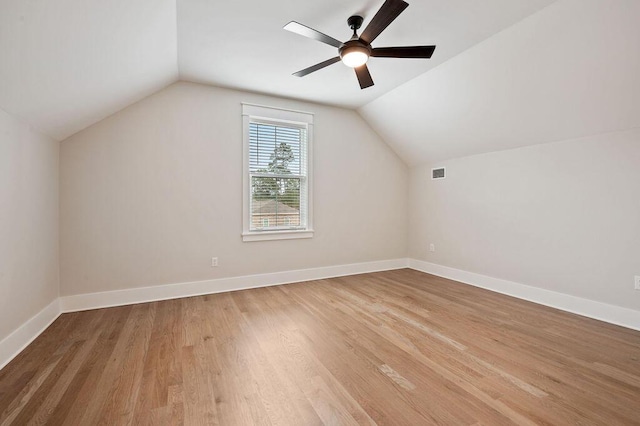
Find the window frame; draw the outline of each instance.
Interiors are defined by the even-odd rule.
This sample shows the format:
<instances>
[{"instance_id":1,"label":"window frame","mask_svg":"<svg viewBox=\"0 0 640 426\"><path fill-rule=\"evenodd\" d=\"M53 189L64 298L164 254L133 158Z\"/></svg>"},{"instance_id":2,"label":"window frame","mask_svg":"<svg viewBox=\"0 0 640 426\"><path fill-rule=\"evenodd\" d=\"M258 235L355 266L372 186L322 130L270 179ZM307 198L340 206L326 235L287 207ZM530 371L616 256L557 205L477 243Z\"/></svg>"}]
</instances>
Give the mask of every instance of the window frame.
<instances>
[{"instance_id":1,"label":"window frame","mask_svg":"<svg viewBox=\"0 0 640 426\"><path fill-rule=\"evenodd\" d=\"M312 238L314 233L313 226L313 199L312 195L313 155L313 113L246 103L242 103L243 141L243 223L242 238L244 242L257 241ZM249 127L252 122L285 126L297 127L306 129L306 187L306 227L299 229L285 229L251 230L251 177L249 164L250 160L250 146ZM303 215L301 203L301 215Z\"/></svg>"}]
</instances>

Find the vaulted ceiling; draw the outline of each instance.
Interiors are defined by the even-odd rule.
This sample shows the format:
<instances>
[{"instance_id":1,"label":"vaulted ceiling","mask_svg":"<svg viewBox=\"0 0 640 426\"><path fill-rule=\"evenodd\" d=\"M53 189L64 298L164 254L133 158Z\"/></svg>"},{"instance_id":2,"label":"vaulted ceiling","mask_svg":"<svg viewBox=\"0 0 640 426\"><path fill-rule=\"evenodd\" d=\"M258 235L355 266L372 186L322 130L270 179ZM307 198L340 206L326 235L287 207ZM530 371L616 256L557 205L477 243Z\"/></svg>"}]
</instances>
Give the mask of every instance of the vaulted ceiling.
<instances>
[{"instance_id":1,"label":"vaulted ceiling","mask_svg":"<svg viewBox=\"0 0 640 426\"><path fill-rule=\"evenodd\" d=\"M338 64L303 78L292 77L291 73L336 55L333 48L282 30L282 25L294 19L344 41L351 35L345 21L352 14L363 14L366 25L384 1L380 0L246 0L242 1L188 0L0 0L0 107L56 139L63 139L138 100L180 79L354 108L362 107L408 82L553 2L544 0L409 0L410 6L376 41L376 46L437 44L436 54L430 61L371 58L370 69L376 85L361 91L352 70ZM367 110L367 115L376 116L376 111ZM391 134L392 130L384 128L381 132Z\"/></svg>"},{"instance_id":2,"label":"vaulted ceiling","mask_svg":"<svg viewBox=\"0 0 640 426\"><path fill-rule=\"evenodd\" d=\"M640 24L640 0L409 0L410 5L375 42L374 46L437 44L432 60L414 60L371 58L369 65L376 86L361 91L352 70L338 63L301 79L291 73L336 55L334 48L283 30L282 26L293 19L344 41L351 35L345 19L354 13L363 15L365 28L384 0L238 0L0 0L0 107L59 141L176 81L185 80L356 109L408 165L640 127Z\"/></svg>"},{"instance_id":3,"label":"vaulted ceiling","mask_svg":"<svg viewBox=\"0 0 640 426\"><path fill-rule=\"evenodd\" d=\"M232 1L178 0L178 61L181 79L238 88L352 108L360 107L407 81L427 71L548 4L554 0L406 0L411 5L374 41L374 46L437 45L436 54L429 60L412 60L371 58L369 68L375 83L373 87L361 91L353 70L339 63L302 78L292 77L292 73L338 55L336 48L281 30L286 23L295 20L342 41L348 40L352 33L347 24L347 17L358 14L364 17L363 30L384 0L321 0Z\"/></svg>"},{"instance_id":4,"label":"vaulted ceiling","mask_svg":"<svg viewBox=\"0 0 640 426\"><path fill-rule=\"evenodd\" d=\"M56 139L62 139L96 122L178 79L175 0L0 0L0 107Z\"/></svg>"},{"instance_id":5,"label":"vaulted ceiling","mask_svg":"<svg viewBox=\"0 0 640 426\"><path fill-rule=\"evenodd\" d=\"M412 165L525 146L566 140L640 127L640 0L561 0L455 57L438 67L383 95L358 111L408 165Z\"/></svg>"}]
</instances>

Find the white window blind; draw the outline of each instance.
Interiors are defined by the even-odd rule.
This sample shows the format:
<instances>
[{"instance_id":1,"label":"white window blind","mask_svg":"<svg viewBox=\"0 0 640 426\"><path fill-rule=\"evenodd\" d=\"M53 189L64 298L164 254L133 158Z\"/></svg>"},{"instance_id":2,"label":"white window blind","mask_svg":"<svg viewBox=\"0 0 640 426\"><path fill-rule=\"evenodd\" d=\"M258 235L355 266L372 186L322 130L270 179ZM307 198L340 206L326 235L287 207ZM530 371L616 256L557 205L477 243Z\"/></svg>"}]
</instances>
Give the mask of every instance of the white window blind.
<instances>
[{"instance_id":1,"label":"white window blind","mask_svg":"<svg viewBox=\"0 0 640 426\"><path fill-rule=\"evenodd\" d=\"M306 191L306 128L255 121L249 123L249 167L251 186L251 215L250 230L306 229L305 205Z\"/></svg>"},{"instance_id":2,"label":"white window blind","mask_svg":"<svg viewBox=\"0 0 640 426\"><path fill-rule=\"evenodd\" d=\"M312 235L301 235L300 231L310 231L309 163L309 146L310 121L302 122L282 118L288 111L273 109L275 117L264 117L272 111L264 107L251 106L253 110L257 109L261 116L245 115L245 171L247 178L245 184L248 208L244 209L246 217L243 236L246 242L256 240L248 237L259 235L268 240L267 235L279 234L278 239L284 234L291 233L285 238L307 238ZM302 113L293 112L296 118Z\"/></svg>"}]
</instances>

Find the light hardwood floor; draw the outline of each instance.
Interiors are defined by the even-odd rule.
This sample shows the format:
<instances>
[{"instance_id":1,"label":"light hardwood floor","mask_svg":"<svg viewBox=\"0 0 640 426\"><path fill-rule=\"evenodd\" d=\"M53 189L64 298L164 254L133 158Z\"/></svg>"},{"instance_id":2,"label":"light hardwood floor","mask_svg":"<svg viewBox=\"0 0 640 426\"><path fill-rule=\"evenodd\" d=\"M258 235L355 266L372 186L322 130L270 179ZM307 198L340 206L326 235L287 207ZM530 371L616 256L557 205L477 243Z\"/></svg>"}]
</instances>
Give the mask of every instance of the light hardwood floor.
<instances>
[{"instance_id":1,"label":"light hardwood floor","mask_svg":"<svg viewBox=\"0 0 640 426\"><path fill-rule=\"evenodd\" d=\"M400 270L62 315L45 332L0 373L0 424L68 424L72 425L173 424L267 425L364 424L412 425L433 424L473 425L526 424L640 424L640 333L410 270Z\"/></svg>"}]
</instances>

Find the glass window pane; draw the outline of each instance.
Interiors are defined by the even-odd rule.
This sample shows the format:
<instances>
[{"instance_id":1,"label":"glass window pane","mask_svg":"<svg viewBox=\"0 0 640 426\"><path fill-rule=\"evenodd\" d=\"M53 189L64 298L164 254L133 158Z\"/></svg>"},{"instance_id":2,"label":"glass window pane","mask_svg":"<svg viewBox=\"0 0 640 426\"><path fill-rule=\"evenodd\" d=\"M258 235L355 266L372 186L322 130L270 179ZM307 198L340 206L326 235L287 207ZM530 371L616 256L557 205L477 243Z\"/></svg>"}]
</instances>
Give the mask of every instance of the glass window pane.
<instances>
[{"instance_id":1,"label":"glass window pane","mask_svg":"<svg viewBox=\"0 0 640 426\"><path fill-rule=\"evenodd\" d=\"M250 229L281 228L299 228L305 225L301 223L300 204L300 192L301 183L300 178L289 178L261 177L251 176L251 218Z\"/></svg>"},{"instance_id":2,"label":"glass window pane","mask_svg":"<svg viewBox=\"0 0 640 426\"><path fill-rule=\"evenodd\" d=\"M301 165L302 158L301 153L301 145L306 137L306 130L299 128L292 128L252 122L249 126L249 166L250 172L259 173L294 174L299 175L303 169Z\"/></svg>"}]
</instances>

